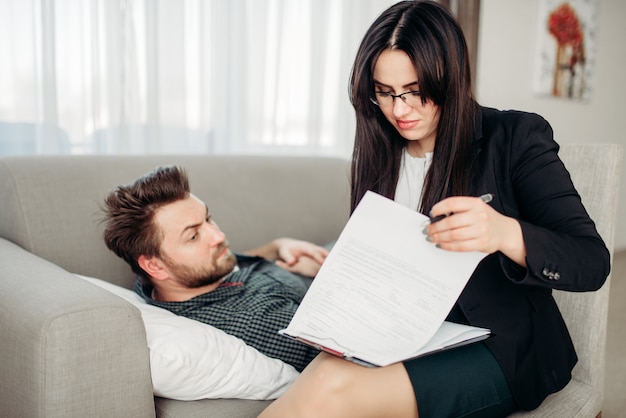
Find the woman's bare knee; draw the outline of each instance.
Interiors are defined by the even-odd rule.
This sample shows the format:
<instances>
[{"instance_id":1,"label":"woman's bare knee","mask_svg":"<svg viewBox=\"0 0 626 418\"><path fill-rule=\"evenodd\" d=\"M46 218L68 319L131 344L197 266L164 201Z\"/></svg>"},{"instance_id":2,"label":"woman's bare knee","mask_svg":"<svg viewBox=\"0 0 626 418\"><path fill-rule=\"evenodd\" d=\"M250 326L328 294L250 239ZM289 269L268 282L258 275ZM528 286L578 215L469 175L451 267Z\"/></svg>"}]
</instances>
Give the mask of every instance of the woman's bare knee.
<instances>
[{"instance_id":1,"label":"woman's bare knee","mask_svg":"<svg viewBox=\"0 0 626 418\"><path fill-rule=\"evenodd\" d=\"M326 354L321 354L308 366L285 394L264 411L259 418L282 417L286 416L302 418L315 417L389 417L416 418L417 408L408 376L402 365L397 365L384 368L369 369Z\"/></svg>"},{"instance_id":2,"label":"woman's bare knee","mask_svg":"<svg viewBox=\"0 0 626 418\"><path fill-rule=\"evenodd\" d=\"M345 400L350 390L353 386L356 373L355 368L360 367L344 360L327 354L322 354L315 359L303 372L299 379L304 383L306 383L306 387L301 388L302 394L306 399L301 402L301 407L306 410L307 415L302 416L338 416L346 407Z\"/></svg>"}]
</instances>

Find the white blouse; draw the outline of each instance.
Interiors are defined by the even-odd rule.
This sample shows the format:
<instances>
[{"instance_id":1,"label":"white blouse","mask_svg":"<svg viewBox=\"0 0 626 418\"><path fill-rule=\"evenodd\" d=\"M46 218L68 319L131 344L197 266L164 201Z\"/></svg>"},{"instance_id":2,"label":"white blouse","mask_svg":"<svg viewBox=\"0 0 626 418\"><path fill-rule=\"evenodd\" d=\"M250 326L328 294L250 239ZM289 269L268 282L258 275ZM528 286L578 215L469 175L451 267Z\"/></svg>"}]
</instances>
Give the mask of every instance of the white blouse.
<instances>
[{"instance_id":1,"label":"white blouse","mask_svg":"<svg viewBox=\"0 0 626 418\"><path fill-rule=\"evenodd\" d=\"M424 180L432 160L433 153L426 153L424 157L412 157L405 148L403 152L401 163L399 179L396 188L394 199L397 202L411 209L417 210L421 202Z\"/></svg>"}]
</instances>

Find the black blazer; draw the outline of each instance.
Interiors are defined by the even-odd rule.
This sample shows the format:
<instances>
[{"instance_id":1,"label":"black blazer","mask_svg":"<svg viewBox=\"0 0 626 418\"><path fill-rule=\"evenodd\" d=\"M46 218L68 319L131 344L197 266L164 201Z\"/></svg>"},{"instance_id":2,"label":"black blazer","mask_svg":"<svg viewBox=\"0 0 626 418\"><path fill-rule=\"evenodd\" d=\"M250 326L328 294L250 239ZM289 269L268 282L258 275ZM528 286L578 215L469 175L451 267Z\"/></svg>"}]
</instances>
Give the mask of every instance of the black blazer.
<instances>
[{"instance_id":1,"label":"black blazer","mask_svg":"<svg viewBox=\"0 0 626 418\"><path fill-rule=\"evenodd\" d=\"M527 252L527 268L523 269L500 253L490 254L480 263L458 300L458 305L470 324L492 329L493 337L485 341L502 368L518 406L524 409L534 409L551 393L558 391L569 382L577 357L568 331L552 295L552 289L575 291L593 291L603 286L610 269L609 252L586 211L566 169L557 154L559 145L554 141L551 126L540 116L528 113L481 108L473 144L476 155L476 195L495 193L491 206L499 212L519 220Z\"/></svg>"}]
</instances>

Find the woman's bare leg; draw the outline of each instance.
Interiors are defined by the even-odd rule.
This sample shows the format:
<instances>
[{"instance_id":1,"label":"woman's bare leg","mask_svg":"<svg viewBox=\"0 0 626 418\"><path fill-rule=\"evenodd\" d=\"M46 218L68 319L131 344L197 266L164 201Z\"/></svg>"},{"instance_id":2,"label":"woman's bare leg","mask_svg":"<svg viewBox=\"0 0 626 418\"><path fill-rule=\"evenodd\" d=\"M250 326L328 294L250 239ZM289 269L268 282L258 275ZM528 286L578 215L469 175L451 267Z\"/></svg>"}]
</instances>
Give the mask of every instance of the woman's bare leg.
<instances>
[{"instance_id":1,"label":"woman's bare leg","mask_svg":"<svg viewBox=\"0 0 626 418\"><path fill-rule=\"evenodd\" d=\"M378 418L418 418L417 406L412 386L405 368L401 363L379 368L367 368L322 352L317 358L312 361L283 396L273 402L258 418L303 418L307 417L344 418Z\"/></svg>"}]
</instances>

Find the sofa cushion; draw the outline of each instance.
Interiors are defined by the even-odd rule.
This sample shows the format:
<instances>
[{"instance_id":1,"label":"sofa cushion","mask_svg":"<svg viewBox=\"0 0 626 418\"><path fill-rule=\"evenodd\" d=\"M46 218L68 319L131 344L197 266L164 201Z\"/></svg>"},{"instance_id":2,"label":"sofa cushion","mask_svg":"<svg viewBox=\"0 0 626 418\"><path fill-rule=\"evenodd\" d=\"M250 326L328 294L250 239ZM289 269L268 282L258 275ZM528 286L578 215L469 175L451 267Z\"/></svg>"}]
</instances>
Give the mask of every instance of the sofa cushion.
<instances>
[{"instance_id":1,"label":"sofa cushion","mask_svg":"<svg viewBox=\"0 0 626 418\"><path fill-rule=\"evenodd\" d=\"M190 400L224 398L253 399L257 400L274 399L281 395L299 374L292 366L278 360L267 357L237 338L209 325L177 315L147 303L133 291L99 279L78 275L80 277L125 299L140 310L145 327L150 356L150 365L154 394L161 397L180 400Z\"/></svg>"}]
</instances>

